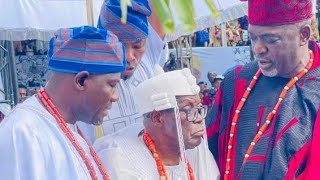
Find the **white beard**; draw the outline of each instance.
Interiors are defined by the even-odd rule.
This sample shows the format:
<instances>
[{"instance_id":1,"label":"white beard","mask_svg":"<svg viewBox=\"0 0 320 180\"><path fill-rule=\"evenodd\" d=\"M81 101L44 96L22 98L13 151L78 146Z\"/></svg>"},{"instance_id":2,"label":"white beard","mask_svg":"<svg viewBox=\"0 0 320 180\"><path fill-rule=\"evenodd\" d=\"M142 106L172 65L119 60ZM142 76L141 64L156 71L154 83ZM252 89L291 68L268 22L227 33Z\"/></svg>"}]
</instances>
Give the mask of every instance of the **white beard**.
<instances>
[{"instance_id":1,"label":"white beard","mask_svg":"<svg viewBox=\"0 0 320 180\"><path fill-rule=\"evenodd\" d=\"M262 74L268 77L274 77L278 75L278 70L276 68L272 68L274 69L267 71L263 71L265 70L261 69L262 71Z\"/></svg>"}]
</instances>

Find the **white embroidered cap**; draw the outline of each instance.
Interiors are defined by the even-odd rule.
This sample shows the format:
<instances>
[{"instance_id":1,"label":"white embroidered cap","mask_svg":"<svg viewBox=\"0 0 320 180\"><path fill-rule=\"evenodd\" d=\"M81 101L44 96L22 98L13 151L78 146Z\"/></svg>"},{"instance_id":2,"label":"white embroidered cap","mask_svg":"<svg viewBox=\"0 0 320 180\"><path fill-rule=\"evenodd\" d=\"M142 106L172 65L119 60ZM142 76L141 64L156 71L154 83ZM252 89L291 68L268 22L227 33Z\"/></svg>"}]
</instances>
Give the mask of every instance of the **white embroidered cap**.
<instances>
[{"instance_id":1,"label":"white embroidered cap","mask_svg":"<svg viewBox=\"0 0 320 180\"><path fill-rule=\"evenodd\" d=\"M155 65L154 72L155 76L143 82L136 88L135 92L135 96L138 109L140 114L142 115L146 113L154 111L154 110L159 111L176 107L177 105L176 96L196 95L200 92L200 88L196 83L196 78L192 75L190 70L186 68L181 70L177 70L168 72L164 72L162 68L158 65Z\"/></svg>"}]
</instances>

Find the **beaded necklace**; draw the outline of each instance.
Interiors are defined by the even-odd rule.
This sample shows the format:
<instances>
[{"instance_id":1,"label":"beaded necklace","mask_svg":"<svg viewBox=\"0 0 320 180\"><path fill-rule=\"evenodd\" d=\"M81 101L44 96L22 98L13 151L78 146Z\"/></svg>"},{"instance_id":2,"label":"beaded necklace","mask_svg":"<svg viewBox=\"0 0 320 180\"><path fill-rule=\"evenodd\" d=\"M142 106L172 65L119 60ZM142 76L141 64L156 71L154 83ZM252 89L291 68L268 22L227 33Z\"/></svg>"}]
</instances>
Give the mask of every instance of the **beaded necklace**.
<instances>
[{"instance_id":1,"label":"beaded necklace","mask_svg":"<svg viewBox=\"0 0 320 180\"><path fill-rule=\"evenodd\" d=\"M157 168L160 176L160 180L168 180L168 176L166 172L164 164L161 160L156 150L155 145L149 134L148 134L146 130L144 130L143 137L143 139L146 145L152 154L156 162ZM194 173L193 175L193 170L188 160L187 162L187 166L189 175L189 179L191 180L195 180Z\"/></svg>"},{"instance_id":2,"label":"beaded necklace","mask_svg":"<svg viewBox=\"0 0 320 180\"><path fill-rule=\"evenodd\" d=\"M283 89L279 96L278 101L271 112L267 115L265 123L260 128L258 132L253 139L248 148L244 157L244 159L242 165L243 166L245 165L252 152L254 148L254 147L261 138L263 133L266 131L274 116L278 110L282 101L291 87L300 79L305 75L312 66L313 62L313 53L310 49L309 52L309 61L305 68L289 81ZM229 176L231 164L231 151L233 147L234 141L234 136L236 128L236 126L238 123L240 113L251 91L254 87L258 79L262 73L260 68L259 68L250 83L237 106L235 113L232 120L227 149L227 155L226 164L225 166L226 170L224 175L224 179L227 180L229 179Z\"/></svg>"},{"instance_id":3,"label":"beaded necklace","mask_svg":"<svg viewBox=\"0 0 320 180\"><path fill-rule=\"evenodd\" d=\"M77 150L85 164L91 176L92 180L98 180L98 178L95 171L93 166L85 152L85 151L81 146L79 142L76 139L71 131L67 126L66 122L65 121L51 100L46 92L42 86L37 94L37 95L43 105L55 119L60 128L64 133L75 148ZM83 135L81 131L77 128L78 131L80 135L86 142L90 150L90 152L102 175L104 180L108 180L110 179L100 160L98 156L94 150L89 144L86 139Z\"/></svg>"}]
</instances>

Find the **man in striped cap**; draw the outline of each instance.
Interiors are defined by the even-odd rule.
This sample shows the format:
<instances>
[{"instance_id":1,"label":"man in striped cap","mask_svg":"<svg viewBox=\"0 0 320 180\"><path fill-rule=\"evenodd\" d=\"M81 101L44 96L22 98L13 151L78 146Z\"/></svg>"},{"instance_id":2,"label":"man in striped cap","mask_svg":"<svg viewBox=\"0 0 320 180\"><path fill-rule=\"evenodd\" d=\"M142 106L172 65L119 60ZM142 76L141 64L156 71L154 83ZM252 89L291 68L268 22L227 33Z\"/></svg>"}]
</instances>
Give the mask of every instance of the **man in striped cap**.
<instances>
[{"instance_id":1,"label":"man in striped cap","mask_svg":"<svg viewBox=\"0 0 320 180\"><path fill-rule=\"evenodd\" d=\"M105 28L113 32L126 47L126 54L127 68L121 75L122 79L117 88L120 96L119 101L115 103L111 111L104 119L103 125L102 125L97 134L95 134L94 128L84 124L80 124L86 135L91 141L93 143L95 139L101 135L107 135L133 123L142 122L142 118L136 106L133 94L134 89L142 82L149 78L153 77L153 68L155 64L164 64L165 59L160 59L162 50L164 46L164 33L162 32L160 23L155 13L152 14L152 11L148 0L130 0L131 4L127 10L127 19L126 23L121 23L121 18L122 14L120 4L120 0L105 0L101 8L98 24L98 28Z\"/></svg>"},{"instance_id":2,"label":"man in striped cap","mask_svg":"<svg viewBox=\"0 0 320 180\"><path fill-rule=\"evenodd\" d=\"M103 118L111 107L112 103L118 100L116 86L120 79L120 73L125 70L126 66L124 47L117 37L109 31L86 26L58 30L50 42L48 56L49 62L48 67L51 72L48 79L47 85L36 94L17 106L2 122L0 128L0 159L1 179L45 179L49 180L66 179L110 179L95 152L85 139L75 123L81 121L90 124L98 125L102 123Z\"/></svg>"},{"instance_id":3,"label":"man in striped cap","mask_svg":"<svg viewBox=\"0 0 320 180\"><path fill-rule=\"evenodd\" d=\"M214 106L206 119L209 143L211 150L214 154L221 172L225 179L319 179L320 175L319 168L320 154L318 153L320 148L320 96L319 92L320 82L320 48L316 43L310 40L311 30L312 0L299 0L295 1L283 0L249 0L249 24L248 31L251 39L252 49L256 61L227 72L216 97Z\"/></svg>"}]
</instances>

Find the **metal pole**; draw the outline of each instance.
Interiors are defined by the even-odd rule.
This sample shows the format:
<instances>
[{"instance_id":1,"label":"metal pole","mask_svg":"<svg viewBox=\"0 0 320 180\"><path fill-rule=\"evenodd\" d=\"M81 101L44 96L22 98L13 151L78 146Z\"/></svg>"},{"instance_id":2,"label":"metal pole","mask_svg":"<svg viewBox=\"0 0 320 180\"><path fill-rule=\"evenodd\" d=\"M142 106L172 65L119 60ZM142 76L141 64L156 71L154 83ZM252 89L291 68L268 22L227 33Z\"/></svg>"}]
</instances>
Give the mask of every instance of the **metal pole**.
<instances>
[{"instance_id":1,"label":"metal pole","mask_svg":"<svg viewBox=\"0 0 320 180\"><path fill-rule=\"evenodd\" d=\"M88 25L93 26L94 26L93 11L93 4L92 0L86 0L87 17L87 21Z\"/></svg>"},{"instance_id":2,"label":"metal pole","mask_svg":"<svg viewBox=\"0 0 320 180\"><path fill-rule=\"evenodd\" d=\"M222 41L222 47L227 47L227 43L226 30L226 23L222 23L221 25L221 29Z\"/></svg>"},{"instance_id":3,"label":"metal pole","mask_svg":"<svg viewBox=\"0 0 320 180\"><path fill-rule=\"evenodd\" d=\"M13 105L16 105L18 102L18 85L16 69L15 55L13 43L12 41L7 41L7 47L9 54L9 58L8 60L11 78L12 82L11 83L13 92L12 93Z\"/></svg>"}]
</instances>

